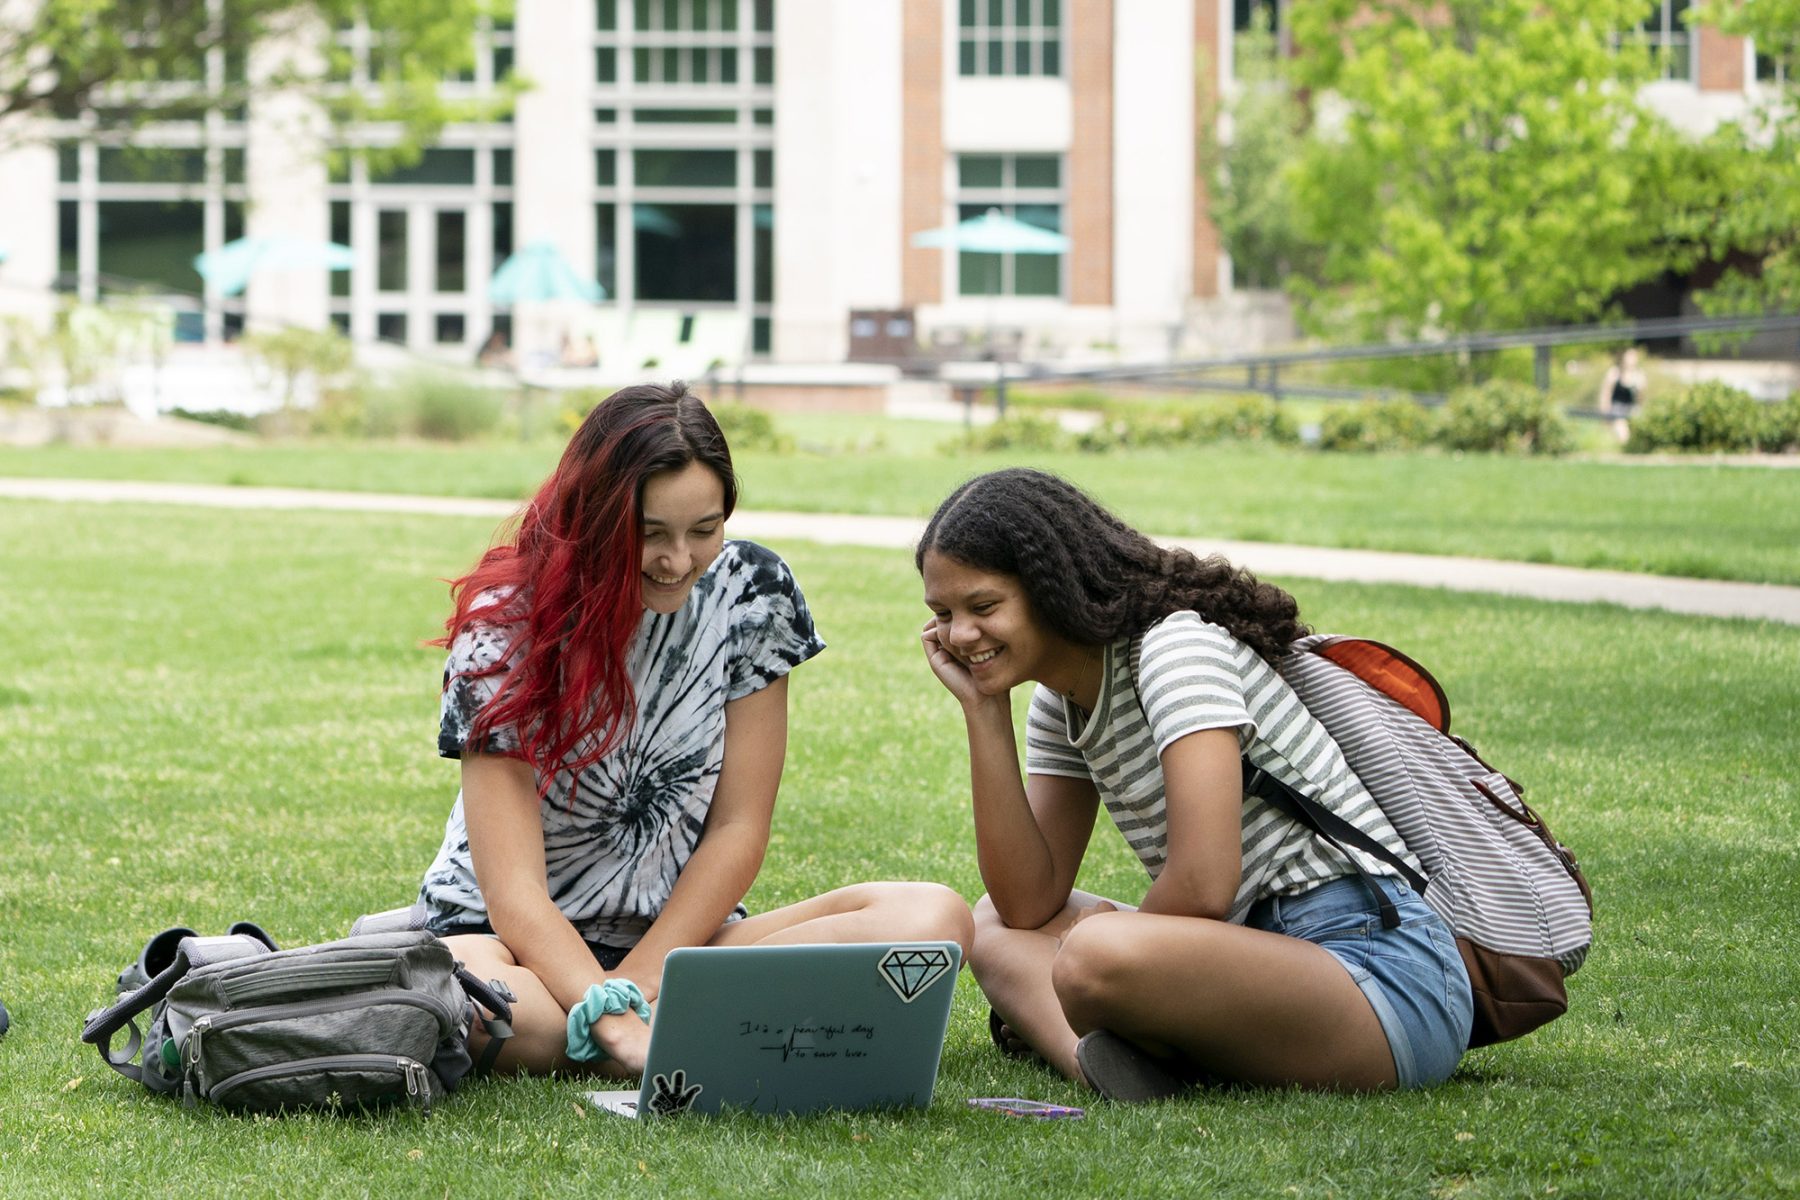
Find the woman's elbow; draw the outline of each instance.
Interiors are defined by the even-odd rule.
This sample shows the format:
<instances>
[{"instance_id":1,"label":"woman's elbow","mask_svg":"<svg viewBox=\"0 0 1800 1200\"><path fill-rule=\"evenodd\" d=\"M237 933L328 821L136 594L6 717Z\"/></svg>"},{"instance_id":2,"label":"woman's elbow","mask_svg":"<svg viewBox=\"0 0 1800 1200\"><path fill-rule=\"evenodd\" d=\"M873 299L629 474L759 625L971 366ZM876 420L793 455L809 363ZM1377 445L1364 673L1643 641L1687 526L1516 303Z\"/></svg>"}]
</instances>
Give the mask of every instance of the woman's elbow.
<instances>
[{"instance_id":1,"label":"woman's elbow","mask_svg":"<svg viewBox=\"0 0 1800 1200\"><path fill-rule=\"evenodd\" d=\"M1007 929L1022 930L1036 930L1046 925L1060 913L1063 906L1014 898L1009 900L991 892L979 900L974 910L978 924L991 922Z\"/></svg>"},{"instance_id":2,"label":"woman's elbow","mask_svg":"<svg viewBox=\"0 0 1800 1200\"><path fill-rule=\"evenodd\" d=\"M1229 889L1215 881L1182 878L1165 873L1153 888L1154 896L1147 896L1144 910L1168 915L1220 921L1226 920L1235 899L1235 888Z\"/></svg>"}]
</instances>

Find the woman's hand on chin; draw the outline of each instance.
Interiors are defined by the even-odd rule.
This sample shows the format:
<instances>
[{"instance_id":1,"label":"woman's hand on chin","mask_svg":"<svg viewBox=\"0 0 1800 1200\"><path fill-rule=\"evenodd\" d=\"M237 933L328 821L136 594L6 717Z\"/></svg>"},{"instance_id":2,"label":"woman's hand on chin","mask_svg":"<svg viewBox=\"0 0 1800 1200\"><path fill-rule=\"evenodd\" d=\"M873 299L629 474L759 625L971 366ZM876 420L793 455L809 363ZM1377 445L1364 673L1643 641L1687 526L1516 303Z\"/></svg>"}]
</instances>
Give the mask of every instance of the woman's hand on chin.
<instances>
[{"instance_id":1,"label":"woman's hand on chin","mask_svg":"<svg viewBox=\"0 0 1800 1200\"><path fill-rule=\"evenodd\" d=\"M975 708L993 699L980 691L972 674L965 664L947 649L939 639L936 618L926 620L921 635L921 642L928 664L939 681L966 709Z\"/></svg>"}]
</instances>

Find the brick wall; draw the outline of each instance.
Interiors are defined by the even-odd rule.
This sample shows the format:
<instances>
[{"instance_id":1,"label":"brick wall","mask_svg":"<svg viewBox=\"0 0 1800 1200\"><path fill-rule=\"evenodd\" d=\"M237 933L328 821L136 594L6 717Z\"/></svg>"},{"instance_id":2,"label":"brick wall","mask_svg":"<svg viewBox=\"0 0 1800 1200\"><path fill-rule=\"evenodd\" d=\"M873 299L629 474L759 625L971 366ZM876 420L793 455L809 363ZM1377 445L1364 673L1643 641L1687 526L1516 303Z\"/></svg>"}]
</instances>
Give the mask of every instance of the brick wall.
<instances>
[{"instance_id":1,"label":"brick wall","mask_svg":"<svg viewBox=\"0 0 1800 1200\"><path fill-rule=\"evenodd\" d=\"M942 300L943 250L913 247L913 235L944 223L943 68L944 0L904 0L903 10L902 285L903 302L909 306L938 303Z\"/></svg>"},{"instance_id":2,"label":"brick wall","mask_svg":"<svg viewBox=\"0 0 1800 1200\"><path fill-rule=\"evenodd\" d=\"M1068 164L1068 235L1072 241L1066 266L1069 274L1067 292L1072 305L1109 305L1112 301L1113 143L1113 0L1075 0L1070 4L1068 47L1073 123Z\"/></svg>"},{"instance_id":3,"label":"brick wall","mask_svg":"<svg viewBox=\"0 0 1800 1200\"><path fill-rule=\"evenodd\" d=\"M1716 91L1739 91L1745 86L1745 43L1743 38L1722 33L1715 29L1702 26L1696 28L1698 64L1698 87L1703 90Z\"/></svg>"}]
</instances>

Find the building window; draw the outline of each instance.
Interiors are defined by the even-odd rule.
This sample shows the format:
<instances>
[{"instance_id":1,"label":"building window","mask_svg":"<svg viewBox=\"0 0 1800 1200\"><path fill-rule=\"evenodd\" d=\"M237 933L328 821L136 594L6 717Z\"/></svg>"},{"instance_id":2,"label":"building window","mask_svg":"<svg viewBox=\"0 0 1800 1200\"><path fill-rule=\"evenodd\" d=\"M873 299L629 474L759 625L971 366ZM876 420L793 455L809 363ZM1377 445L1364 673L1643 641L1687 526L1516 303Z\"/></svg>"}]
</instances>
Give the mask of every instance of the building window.
<instances>
[{"instance_id":1,"label":"building window","mask_svg":"<svg viewBox=\"0 0 1800 1200\"><path fill-rule=\"evenodd\" d=\"M1753 78L1756 83L1780 87L1785 85L1792 74L1784 57L1764 53L1752 43L1753 65Z\"/></svg>"},{"instance_id":2,"label":"building window","mask_svg":"<svg viewBox=\"0 0 1800 1200\"><path fill-rule=\"evenodd\" d=\"M1251 37L1265 37L1284 56L1290 52L1287 12L1288 0L1233 0L1233 41Z\"/></svg>"},{"instance_id":3,"label":"building window","mask_svg":"<svg viewBox=\"0 0 1800 1200\"><path fill-rule=\"evenodd\" d=\"M1059 76L1063 74L1062 53L1063 41L1061 0L959 0L959 73L963 76Z\"/></svg>"},{"instance_id":4,"label":"building window","mask_svg":"<svg viewBox=\"0 0 1800 1200\"><path fill-rule=\"evenodd\" d=\"M736 300L736 266L735 207L727 204L658 204L635 204L632 209L636 266L635 292L643 300L719 302Z\"/></svg>"},{"instance_id":5,"label":"building window","mask_svg":"<svg viewBox=\"0 0 1800 1200\"><path fill-rule=\"evenodd\" d=\"M1650 56L1653 69L1660 78L1687 81L1693 78L1693 37L1683 17L1689 6L1689 0L1658 0L1650 5L1646 17L1626 35L1629 41L1645 46Z\"/></svg>"},{"instance_id":6,"label":"building window","mask_svg":"<svg viewBox=\"0 0 1800 1200\"><path fill-rule=\"evenodd\" d=\"M991 208L1051 232L1062 232L1064 201L1061 158L1055 155L958 155L957 220L978 217ZM958 254L958 293L964 295L1060 296L1062 289L1062 254L1000 254L963 252Z\"/></svg>"},{"instance_id":7,"label":"building window","mask_svg":"<svg viewBox=\"0 0 1800 1200\"><path fill-rule=\"evenodd\" d=\"M642 85L729 87L739 84L744 51L751 48L756 83L772 84L773 47L766 30L741 31L738 0L633 0L630 45L632 82ZM614 82L618 71L614 52L620 36L616 6L603 4L597 8L597 27L602 35L596 61L596 78L602 85ZM757 46L749 47L746 35L754 33Z\"/></svg>"},{"instance_id":8,"label":"building window","mask_svg":"<svg viewBox=\"0 0 1800 1200\"><path fill-rule=\"evenodd\" d=\"M770 315L772 272L765 270L773 199L772 102L777 63L774 0L595 0L593 124L595 249L594 274L612 302L627 311L678 309L689 314L730 308L749 324Z\"/></svg>"}]
</instances>

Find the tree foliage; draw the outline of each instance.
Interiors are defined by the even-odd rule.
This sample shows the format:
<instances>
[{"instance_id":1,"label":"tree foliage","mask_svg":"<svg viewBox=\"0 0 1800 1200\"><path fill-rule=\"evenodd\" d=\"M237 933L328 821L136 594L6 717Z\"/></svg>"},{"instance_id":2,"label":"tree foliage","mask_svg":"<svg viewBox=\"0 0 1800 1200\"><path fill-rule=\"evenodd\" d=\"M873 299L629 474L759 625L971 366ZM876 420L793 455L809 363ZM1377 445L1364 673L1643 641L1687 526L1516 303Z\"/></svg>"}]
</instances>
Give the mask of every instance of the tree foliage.
<instances>
[{"instance_id":1,"label":"tree foliage","mask_svg":"<svg viewBox=\"0 0 1800 1200\"><path fill-rule=\"evenodd\" d=\"M81 119L93 131L123 130L150 122L195 120L209 110L236 111L260 94L293 88L313 97L332 123L395 123L403 159L430 140L447 120L476 118L510 101L510 89L500 89L497 102L481 105L444 100L438 85L472 65L476 24L482 16L510 14L511 0L296 0L18 0L0 6L0 143L34 135L30 118ZM380 41L366 87L351 84L350 52L329 35L364 19ZM221 51L223 71L208 72L208 54ZM251 47L264 47L258 71L249 69ZM302 51L291 56L268 51L285 43Z\"/></svg>"},{"instance_id":2,"label":"tree foliage","mask_svg":"<svg viewBox=\"0 0 1800 1200\"><path fill-rule=\"evenodd\" d=\"M1283 71L1279 45L1263 20L1256 27L1239 35L1232 51L1237 92L1224 107L1230 123L1229 139L1218 137L1213 104L1204 106L1200 157L1209 182L1210 212L1232 262L1235 282L1240 287L1275 288L1293 274L1315 274L1318 253L1299 228L1296 208L1286 171L1299 156L1306 128L1305 108Z\"/></svg>"},{"instance_id":3,"label":"tree foliage","mask_svg":"<svg viewBox=\"0 0 1800 1200\"><path fill-rule=\"evenodd\" d=\"M1320 0L1291 8L1295 81L1314 95L1317 126L1288 175L1303 232L1324 254L1307 293L1315 322L1363 336L1413 335L1596 318L1617 292L1656 275L1671 264L1659 200L1679 159L1679 138L1637 104L1634 88L1648 69L1644 50L1613 35L1642 18L1642 0Z\"/></svg>"},{"instance_id":4,"label":"tree foliage","mask_svg":"<svg viewBox=\"0 0 1800 1200\"><path fill-rule=\"evenodd\" d=\"M1800 309L1800 0L1758 0L1754 3L1712 1L1695 7L1691 21L1754 40L1757 55L1785 69L1785 87L1771 88L1743 119L1725 124L1690 150L1679 181L1684 194L1682 235L1703 247L1707 257L1726 268L1716 284L1699 298L1705 308L1718 313Z\"/></svg>"}]
</instances>

